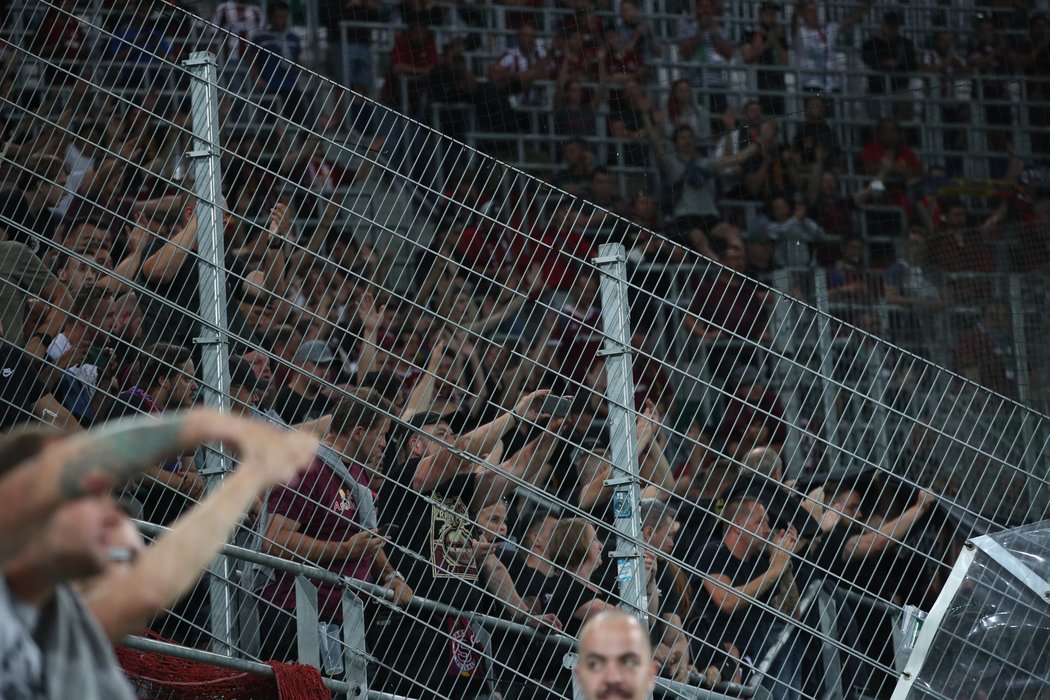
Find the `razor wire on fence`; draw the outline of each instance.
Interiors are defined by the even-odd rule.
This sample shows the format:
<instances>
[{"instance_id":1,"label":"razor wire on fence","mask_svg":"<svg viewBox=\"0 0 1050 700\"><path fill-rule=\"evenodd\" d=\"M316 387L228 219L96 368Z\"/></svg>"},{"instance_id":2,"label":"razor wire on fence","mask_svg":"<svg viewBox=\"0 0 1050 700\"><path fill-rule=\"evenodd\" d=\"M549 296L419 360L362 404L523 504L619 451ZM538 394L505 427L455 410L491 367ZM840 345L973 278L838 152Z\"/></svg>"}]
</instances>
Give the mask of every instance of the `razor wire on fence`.
<instances>
[{"instance_id":1,"label":"razor wire on fence","mask_svg":"<svg viewBox=\"0 0 1050 700\"><path fill-rule=\"evenodd\" d=\"M5 342L3 427L32 418L86 428L117 416L182 409L198 400L324 437L316 459L295 483L275 490L246 517L235 542L189 595L150 625L154 634L188 650L206 647L241 661L302 660L361 692L412 697L570 697L575 638L584 620L619 605L644 619L660 666L659 693L678 696L886 697L898 670L893 631L905 606L930 609L968 537L1046 518L1050 497L1046 450L1042 219L997 221L991 243L965 220L911 228L899 258L886 251L903 210L873 205L872 182L848 204L835 191L813 201L817 213L857 206L866 237L836 236L776 196L761 220L752 201L724 218L715 205L715 179L742 187L752 160L778 157L749 142L705 159L692 129L666 130L640 111L629 143L618 126L600 147L620 169L590 172L589 192L580 198L580 141L565 142L566 167L550 184L489 156L507 141L537 164L556 150L546 131L497 134L478 117L546 121L543 80L492 75L467 106L395 69L385 99L403 114L299 66L301 41L272 2L271 26L252 36L230 33L167 3L14 3L6 20L2 107L7 117L0 312ZM121 496L150 532L172 524L236 467L227 455L206 449L154 468ZM939 218L938 187L998 198L1007 185L925 181L913 206ZM391 57L437 51L433 36L414 15ZM456 121L468 146L424 125L431 113ZM462 79L458 37L449 36L443 67ZM618 178L648 189L629 204L609 186ZM651 212L661 205L673 221L663 234ZM617 99L643 102L626 79ZM809 174L815 194L832 168Z\"/></svg>"}]
</instances>

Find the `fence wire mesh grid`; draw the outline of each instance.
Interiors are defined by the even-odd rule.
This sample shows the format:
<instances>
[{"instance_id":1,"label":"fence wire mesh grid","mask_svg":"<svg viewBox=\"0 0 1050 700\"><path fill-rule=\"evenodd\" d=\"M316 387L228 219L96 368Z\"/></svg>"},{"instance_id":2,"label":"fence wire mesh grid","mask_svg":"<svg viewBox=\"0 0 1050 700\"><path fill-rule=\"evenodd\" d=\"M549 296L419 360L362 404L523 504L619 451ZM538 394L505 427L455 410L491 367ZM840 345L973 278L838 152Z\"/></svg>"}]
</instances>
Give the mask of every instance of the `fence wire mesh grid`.
<instances>
[{"instance_id":1,"label":"fence wire mesh grid","mask_svg":"<svg viewBox=\"0 0 1050 700\"><path fill-rule=\"evenodd\" d=\"M11 2L5 20L0 267L4 428L32 419L85 428L119 416L179 410L199 401L304 430L331 415L323 446L307 472L252 510L223 561L150 630L186 650L210 647L247 660L303 660L353 687L411 697L571 697L567 653L586 618L618 605L644 614L660 666L662 694L797 697L889 696L908 648L901 623L933 605L966 538L1047 518L1045 299L1046 239L1047 21L990 9L976 21L971 55L950 46L973 7L901 5L870 29L870 4L787 7L621 1L614 12L584 0L556 8L403 2L393 15L378 3L266 4L223 2L208 22L169 2ZM146 528L173 525L234 467L228 456L210 448L154 468L122 495ZM157 697L204 692L142 674L141 692ZM301 64L330 65L354 93ZM921 60L900 25L932 41ZM943 162L922 163L917 146Z\"/></svg>"}]
</instances>

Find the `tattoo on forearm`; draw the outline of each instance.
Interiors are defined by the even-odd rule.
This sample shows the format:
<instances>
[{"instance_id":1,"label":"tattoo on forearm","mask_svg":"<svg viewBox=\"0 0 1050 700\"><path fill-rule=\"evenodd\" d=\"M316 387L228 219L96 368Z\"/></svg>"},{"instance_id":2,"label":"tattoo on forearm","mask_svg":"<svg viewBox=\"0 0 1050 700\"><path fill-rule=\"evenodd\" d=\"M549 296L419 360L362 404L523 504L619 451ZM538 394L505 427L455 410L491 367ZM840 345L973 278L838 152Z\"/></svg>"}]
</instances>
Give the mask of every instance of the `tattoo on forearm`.
<instances>
[{"instance_id":1,"label":"tattoo on forearm","mask_svg":"<svg viewBox=\"0 0 1050 700\"><path fill-rule=\"evenodd\" d=\"M116 485L122 483L145 468L156 464L179 451L186 420L182 414L158 418L151 416L121 420L89 432L77 440L78 444L61 469L60 484L62 495L67 498L81 497L98 484Z\"/></svg>"}]
</instances>

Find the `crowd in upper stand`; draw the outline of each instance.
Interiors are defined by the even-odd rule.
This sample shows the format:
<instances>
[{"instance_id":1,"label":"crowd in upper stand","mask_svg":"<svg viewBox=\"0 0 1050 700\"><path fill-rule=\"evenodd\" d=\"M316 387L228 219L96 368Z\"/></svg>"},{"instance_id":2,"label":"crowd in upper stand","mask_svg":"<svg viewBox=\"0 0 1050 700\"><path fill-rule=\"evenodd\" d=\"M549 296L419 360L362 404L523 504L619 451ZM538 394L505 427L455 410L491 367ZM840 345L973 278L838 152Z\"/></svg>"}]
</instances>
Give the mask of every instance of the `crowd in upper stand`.
<instances>
[{"instance_id":1,"label":"crowd in upper stand","mask_svg":"<svg viewBox=\"0 0 1050 700\"><path fill-rule=\"evenodd\" d=\"M436 173L451 204L424 224L435 232L432 246L415 251L408 293L398 298L368 282L391 279L396 260L354 233L327 198L376 174L333 157L324 145L272 120L245 126L252 115L224 101L223 157L231 395L235 410L294 426L333 416L327 447L291 489L274 491L256 521L274 554L300 557L393 589L397 601L413 591L465 610L502 614L575 632L583 620L615 602L610 475L598 277L589 262L602 240L624 240L631 252L632 280L647 291L632 298L635 399L643 493L644 572L664 675L741 682L785 622L807 621L798 596L814 580L853 583L896 603L926 604L936 595L957 543L933 496L880 474L822 484L784 483L785 405L762 362L771 339L769 296L755 282L774 283L778 271L824 269L834 311L863 326L880 298L907 310L979 305L982 316L953 348L956 369L1003 394L1018 391L1008 314L985 279L956 273L1038 270L1050 262L1049 208L1038 165L1047 145L1034 130L1024 157L1011 146L1020 112L1044 107L975 104L964 98L979 80L986 98L1011 74L1025 77L1029 99L1045 90L1048 40L1046 18L1032 14L1018 36L1014 13L994 7L953 50L951 34L903 39L900 14L858 6L833 23L813 3L756 5L755 29L738 35L723 27L719 3L699 0L669 34L629 0L612 9L576 0L558 14L524 1L502 13L506 38L487 39L481 6L402 2L385 81L378 81L371 32L353 28L338 42L338 21L394 22L379 2L322 3L334 76L424 119L462 136L475 129L499 151L498 134L552 129L559 138L545 165L551 182L580 201L528 187L500 190L500 177L467 169ZM14 45L4 51L0 275L0 429L34 418L75 428L133 412L160 413L193 405L199 392L197 215L185 193L190 105L154 85L156 54L177 58L196 42L190 21L155 4L110 2L105 42L61 4L20 25L45 58L43 87L31 85ZM435 616L410 632L434 643L404 648L409 628L372 628L387 674L380 687L412 696L411 679L465 698L495 682L504 690L522 679L488 666L474 648L513 650L523 676L560 690L566 679L555 649L518 640L485 640L466 618ZM339 132L367 107L357 99L323 110L302 73L273 57L300 58L305 43L283 2L223 2L210 19L241 37L216 44L224 67L233 66L237 90L275 97L276 113ZM915 102L903 94L911 69L943 76L945 143L957 152L973 110L981 108L1003 182L942 195L959 162L929 162L911 142ZM204 493L196 454L151 469L126 495L144 518L166 524ZM700 346L726 394L711 415L690 414L667 365L653 357L663 334L680 332ZM856 112L829 47L850 28L865 35L862 60L875 71L867 87L888 116L859 127L844 116ZM815 647L799 633L778 657L772 672L775 698L813 692ZM290 655L291 583L281 576L262 587L268 656ZM843 615L841 639L874 659L891 654L883 617ZM90 59L102 60L108 81L144 86L134 105L74 78ZM726 265L686 276L639 263L691 261L688 249ZM669 329L652 298L674 289L689 313ZM389 155L408 139L380 126L365 136L374 153ZM805 111L788 115L784 66L797 68ZM534 484L559 504L554 510L513 492L505 475ZM738 91L727 72L741 62L756 65L754 93ZM682 65L669 86L652 85L673 44ZM564 416L548 415L539 399L547 392L571 397ZM178 610L199 623L208 613L198 590ZM886 679L852 667L855 682L878 694ZM471 73L470 54L496 48L484 75ZM157 627L186 641L200 641L171 616ZM342 621L331 590L319 606L327 624ZM622 154L601 163L602 127ZM594 207L618 213L638 226L611 224ZM464 453L503 466L502 472L476 468ZM863 172L862 186L848 193L839 180ZM919 439L899 461L924 458Z\"/></svg>"}]
</instances>

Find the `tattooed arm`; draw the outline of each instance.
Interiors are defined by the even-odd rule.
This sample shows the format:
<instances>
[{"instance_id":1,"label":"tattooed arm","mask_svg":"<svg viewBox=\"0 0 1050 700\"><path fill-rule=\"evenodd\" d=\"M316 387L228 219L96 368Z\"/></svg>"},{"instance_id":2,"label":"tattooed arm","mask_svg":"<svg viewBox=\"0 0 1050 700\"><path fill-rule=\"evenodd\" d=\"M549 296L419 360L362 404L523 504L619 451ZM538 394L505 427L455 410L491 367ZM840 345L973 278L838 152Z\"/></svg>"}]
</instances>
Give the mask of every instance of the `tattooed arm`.
<instances>
[{"instance_id":1,"label":"tattooed arm","mask_svg":"<svg viewBox=\"0 0 1050 700\"><path fill-rule=\"evenodd\" d=\"M38 530L56 508L68 500L102 494L138 474L147 467L194 447L203 442L224 441L238 451L243 461L259 454L259 447L253 444L245 427L254 425L249 421L207 409L194 409L186 412L166 414L160 417L144 416L115 421L93 430L52 442L33 458L13 470L0 481L0 564L4 561Z\"/></svg>"},{"instance_id":2,"label":"tattooed arm","mask_svg":"<svg viewBox=\"0 0 1050 700\"><path fill-rule=\"evenodd\" d=\"M257 442L267 446L268 463L246 460L209 496L180 519L137 559L129 569L115 569L91 582L84 594L87 604L112 642L116 642L124 635L143 628L151 617L173 603L190 589L240 521L256 496L272 486L292 480L301 468L309 463L317 447L317 438L301 433L281 431L260 422L248 427Z\"/></svg>"}]
</instances>

